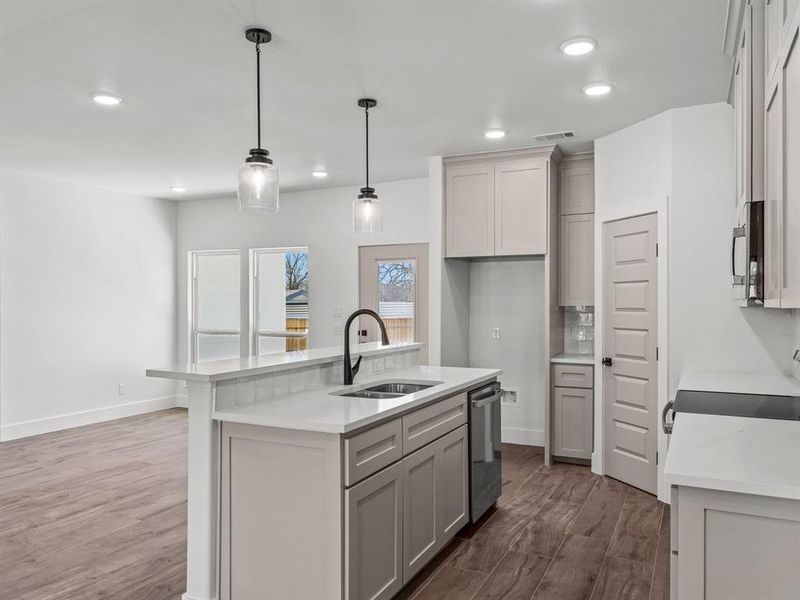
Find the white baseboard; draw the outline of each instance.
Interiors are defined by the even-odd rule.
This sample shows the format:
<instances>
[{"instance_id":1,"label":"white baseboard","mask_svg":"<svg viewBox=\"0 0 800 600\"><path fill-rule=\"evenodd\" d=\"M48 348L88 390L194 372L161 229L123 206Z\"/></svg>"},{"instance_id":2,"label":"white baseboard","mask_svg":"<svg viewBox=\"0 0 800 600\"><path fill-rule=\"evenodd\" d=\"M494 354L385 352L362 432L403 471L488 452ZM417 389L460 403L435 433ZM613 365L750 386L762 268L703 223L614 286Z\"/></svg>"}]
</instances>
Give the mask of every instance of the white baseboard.
<instances>
[{"instance_id":1,"label":"white baseboard","mask_svg":"<svg viewBox=\"0 0 800 600\"><path fill-rule=\"evenodd\" d=\"M532 429L508 427L501 427L501 441L505 443L509 443L525 445L540 446L544 446L544 430L540 429Z\"/></svg>"},{"instance_id":2,"label":"white baseboard","mask_svg":"<svg viewBox=\"0 0 800 600\"><path fill-rule=\"evenodd\" d=\"M18 423L13 423L0 427L0 441L7 441L80 426L102 422L124 417L162 410L175 407L177 403L177 396L168 396L166 397L144 400L51 417Z\"/></svg>"},{"instance_id":3,"label":"white baseboard","mask_svg":"<svg viewBox=\"0 0 800 600\"><path fill-rule=\"evenodd\" d=\"M178 395L174 398L176 398L176 406L182 408L188 408L188 396L186 395Z\"/></svg>"}]
</instances>

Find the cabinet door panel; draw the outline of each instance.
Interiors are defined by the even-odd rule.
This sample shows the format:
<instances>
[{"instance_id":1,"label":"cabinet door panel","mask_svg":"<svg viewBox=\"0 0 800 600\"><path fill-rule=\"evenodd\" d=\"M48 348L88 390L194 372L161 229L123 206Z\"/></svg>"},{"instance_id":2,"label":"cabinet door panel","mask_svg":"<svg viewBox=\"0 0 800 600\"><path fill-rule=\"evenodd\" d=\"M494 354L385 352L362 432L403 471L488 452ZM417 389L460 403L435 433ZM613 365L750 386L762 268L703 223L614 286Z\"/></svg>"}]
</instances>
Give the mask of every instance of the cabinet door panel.
<instances>
[{"instance_id":1,"label":"cabinet door panel","mask_svg":"<svg viewBox=\"0 0 800 600\"><path fill-rule=\"evenodd\" d=\"M400 463L398 462L345 491L345 558L345 587L347 600L382 600L392 598L402 587L402 497L403 474Z\"/></svg>"},{"instance_id":2,"label":"cabinet door panel","mask_svg":"<svg viewBox=\"0 0 800 600\"><path fill-rule=\"evenodd\" d=\"M764 286L765 305L769 307L780 307L782 260L782 235L783 171L782 167L783 125L782 113L783 99L783 88L780 81L773 87L771 95L767 98L765 121L765 195L764 216L765 230L764 247L765 251L764 264L765 281Z\"/></svg>"},{"instance_id":3,"label":"cabinet door panel","mask_svg":"<svg viewBox=\"0 0 800 600\"><path fill-rule=\"evenodd\" d=\"M591 389L575 388L553 388L554 426L552 455L570 458L590 459L593 447L593 393Z\"/></svg>"},{"instance_id":4,"label":"cabinet door panel","mask_svg":"<svg viewBox=\"0 0 800 600\"><path fill-rule=\"evenodd\" d=\"M560 215L594 213L594 168L592 162L586 161L585 163L572 165L562 166L560 173Z\"/></svg>"},{"instance_id":5,"label":"cabinet door panel","mask_svg":"<svg viewBox=\"0 0 800 600\"><path fill-rule=\"evenodd\" d=\"M561 216L560 227L560 258L561 262L559 266L560 287L559 304L563 306L594 305L594 214L589 214Z\"/></svg>"},{"instance_id":6,"label":"cabinet door panel","mask_svg":"<svg viewBox=\"0 0 800 600\"><path fill-rule=\"evenodd\" d=\"M485 164L448 166L446 172L446 248L448 257L491 256L494 252L494 167L490 162Z\"/></svg>"},{"instance_id":7,"label":"cabinet door panel","mask_svg":"<svg viewBox=\"0 0 800 600\"><path fill-rule=\"evenodd\" d=\"M404 483L403 526L403 582L407 583L433 556L439 547L440 514L437 502L440 472L440 450L437 443L432 443L403 459L402 464Z\"/></svg>"},{"instance_id":8,"label":"cabinet door panel","mask_svg":"<svg viewBox=\"0 0 800 600\"><path fill-rule=\"evenodd\" d=\"M783 233L781 308L800 308L800 167L800 90L800 51L799 28L795 27L790 46L783 65L784 104L783 109L784 122L783 127L784 140L783 147L783 196L782 211Z\"/></svg>"},{"instance_id":9,"label":"cabinet door panel","mask_svg":"<svg viewBox=\"0 0 800 600\"><path fill-rule=\"evenodd\" d=\"M494 255L522 255L545 254L547 250L548 164L547 159L525 159L500 163L495 166L494 225Z\"/></svg>"},{"instance_id":10,"label":"cabinet door panel","mask_svg":"<svg viewBox=\"0 0 800 600\"><path fill-rule=\"evenodd\" d=\"M440 504L440 516L441 532L439 538L439 548L443 547L468 521L469 517L468 462L468 441L467 424L445 436L438 441L440 452L440 473L437 500Z\"/></svg>"}]
</instances>

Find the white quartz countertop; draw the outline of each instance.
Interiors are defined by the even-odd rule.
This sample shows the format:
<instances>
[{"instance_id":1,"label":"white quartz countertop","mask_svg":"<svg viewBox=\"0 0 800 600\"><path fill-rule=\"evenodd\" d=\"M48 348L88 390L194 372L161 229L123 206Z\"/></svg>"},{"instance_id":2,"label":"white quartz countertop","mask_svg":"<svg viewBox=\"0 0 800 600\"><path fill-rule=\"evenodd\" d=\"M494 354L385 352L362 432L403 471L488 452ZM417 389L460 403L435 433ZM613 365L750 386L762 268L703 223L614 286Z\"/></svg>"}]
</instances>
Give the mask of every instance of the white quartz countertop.
<instances>
[{"instance_id":1,"label":"white quartz countertop","mask_svg":"<svg viewBox=\"0 0 800 600\"><path fill-rule=\"evenodd\" d=\"M800 422L795 421L684 413L676 415L664 470L665 479L668 484L800 500Z\"/></svg>"},{"instance_id":2,"label":"white quartz countertop","mask_svg":"<svg viewBox=\"0 0 800 600\"><path fill-rule=\"evenodd\" d=\"M550 363L567 364L571 364L594 365L594 354L561 353L550 358Z\"/></svg>"},{"instance_id":3,"label":"white quartz countertop","mask_svg":"<svg viewBox=\"0 0 800 600\"><path fill-rule=\"evenodd\" d=\"M416 366L367 377L358 376L354 386L334 385L307 392L303 392L263 402L214 411L212 418L223 421L298 430L344 434L424 405L437 399L457 393L498 377L503 371L496 369L486 369L426 366ZM422 391L392 399L371 399L333 395L340 391L353 390L384 381L421 382L434 381L439 383Z\"/></svg>"},{"instance_id":4,"label":"white quartz countertop","mask_svg":"<svg viewBox=\"0 0 800 600\"><path fill-rule=\"evenodd\" d=\"M681 373L678 389L715 392L721 392L795 396L800 395L800 382L792 377L783 375L768 375L753 373L702 371L691 371Z\"/></svg>"},{"instance_id":5,"label":"white quartz countertop","mask_svg":"<svg viewBox=\"0 0 800 600\"><path fill-rule=\"evenodd\" d=\"M214 361L162 368L148 369L145 374L149 377L210 382L253 376L293 368L335 362L343 357L342 346L309 349L301 351L270 354L218 361ZM398 352L419 349L424 345L417 343L400 343L383 346L379 341L359 344L351 344L350 350L352 356L376 356Z\"/></svg>"}]
</instances>

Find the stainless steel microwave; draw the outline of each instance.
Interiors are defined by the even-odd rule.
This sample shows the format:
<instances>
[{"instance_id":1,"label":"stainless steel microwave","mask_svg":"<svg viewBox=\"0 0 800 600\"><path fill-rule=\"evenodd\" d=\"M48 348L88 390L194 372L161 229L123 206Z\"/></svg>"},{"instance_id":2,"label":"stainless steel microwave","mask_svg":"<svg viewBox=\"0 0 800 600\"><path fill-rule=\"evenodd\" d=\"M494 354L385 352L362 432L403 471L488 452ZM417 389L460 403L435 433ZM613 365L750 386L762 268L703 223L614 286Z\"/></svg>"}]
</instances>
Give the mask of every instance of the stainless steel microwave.
<instances>
[{"instance_id":1,"label":"stainless steel microwave","mask_svg":"<svg viewBox=\"0 0 800 600\"><path fill-rule=\"evenodd\" d=\"M764 205L762 201L745 203L736 213L736 223L733 229L731 249L731 266L733 298L740 306L763 306L764 290Z\"/></svg>"}]
</instances>

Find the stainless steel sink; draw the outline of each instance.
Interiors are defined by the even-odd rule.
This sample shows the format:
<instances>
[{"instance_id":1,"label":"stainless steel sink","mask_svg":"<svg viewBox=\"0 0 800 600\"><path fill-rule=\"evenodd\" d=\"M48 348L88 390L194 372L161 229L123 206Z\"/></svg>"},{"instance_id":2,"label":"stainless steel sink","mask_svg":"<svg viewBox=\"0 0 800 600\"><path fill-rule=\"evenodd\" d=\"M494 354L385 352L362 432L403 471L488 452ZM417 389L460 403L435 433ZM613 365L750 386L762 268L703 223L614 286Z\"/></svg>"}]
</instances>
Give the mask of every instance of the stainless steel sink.
<instances>
[{"instance_id":1,"label":"stainless steel sink","mask_svg":"<svg viewBox=\"0 0 800 600\"><path fill-rule=\"evenodd\" d=\"M341 392L335 395L350 397L380 399L388 399L395 398L407 395L432 387L441 383L437 381L433 381L426 383L404 382L386 382L365 387L357 390Z\"/></svg>"},{"instance_id":2,"label":"stainless steel sink","mask_svg":"<svg viewBox=\"0 0 800 600\"><path fill-rule=\"evenodd\" d=\"M405 395L413 393L432 387L437 384L431 383L427 384L417 383L393 382L389 382L363 388L366 391L398 394L401 395Z\"/></svg>"},{"instance_id":3,"label":"stainless steel sink","mask_svg":"<svg viewBox=\"0 0 800 600\"><path fill-rule=\"evenodd\" d=\"M338 395L348 397L380 399L388 399L400 397L406 394L397 393L374 391L365 389L339 394Z\"/></svg>"}]
</instances>

